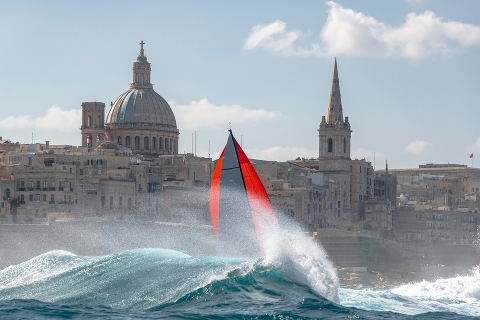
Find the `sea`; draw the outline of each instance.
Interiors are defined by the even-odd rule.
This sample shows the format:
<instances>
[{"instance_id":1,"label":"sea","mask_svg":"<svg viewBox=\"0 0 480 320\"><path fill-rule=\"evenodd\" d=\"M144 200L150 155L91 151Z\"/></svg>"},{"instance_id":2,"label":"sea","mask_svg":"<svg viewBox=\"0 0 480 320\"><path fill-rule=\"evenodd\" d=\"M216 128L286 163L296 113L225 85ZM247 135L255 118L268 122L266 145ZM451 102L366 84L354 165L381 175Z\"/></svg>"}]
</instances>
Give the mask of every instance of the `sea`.
<instances>
[{"instance_id":1,"label":"sea","mask_svg":"<svg viewBox=\"0 0 480 320\"><path fill-rule=\"evenodd\" d=\"M100 256L82 256L66 251L50 251L19 264L10 266L0 271L0 319L436 319L480 319L480 276L474 269L470 275L384 287L354 286L341 286L334 267L322 247L301 233L283 233L266 244L261 255L254 257L234 257L217 255L205 256L192 256L185 253L165 248L141 248Z\"/></svg>"}]
</instances>

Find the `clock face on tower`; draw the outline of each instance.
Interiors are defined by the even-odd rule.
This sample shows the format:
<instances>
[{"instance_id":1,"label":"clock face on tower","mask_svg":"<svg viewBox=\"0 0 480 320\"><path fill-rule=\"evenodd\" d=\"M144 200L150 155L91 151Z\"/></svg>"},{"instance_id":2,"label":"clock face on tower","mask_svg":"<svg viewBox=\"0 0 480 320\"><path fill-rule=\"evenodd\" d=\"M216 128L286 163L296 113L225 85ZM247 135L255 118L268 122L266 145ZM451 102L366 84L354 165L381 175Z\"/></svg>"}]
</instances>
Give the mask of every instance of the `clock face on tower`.
<instances>
[{"instance_id":1,"label":"clock face on tower","mask_svg":"<svg viewBox=\"0 0 480 320\"><path fill-rule=\"evenodd\" d=\"M332 168L332 163L331 162L327 162L326 165L327 168L330 169Z\"/></svg>"}]
</instances>

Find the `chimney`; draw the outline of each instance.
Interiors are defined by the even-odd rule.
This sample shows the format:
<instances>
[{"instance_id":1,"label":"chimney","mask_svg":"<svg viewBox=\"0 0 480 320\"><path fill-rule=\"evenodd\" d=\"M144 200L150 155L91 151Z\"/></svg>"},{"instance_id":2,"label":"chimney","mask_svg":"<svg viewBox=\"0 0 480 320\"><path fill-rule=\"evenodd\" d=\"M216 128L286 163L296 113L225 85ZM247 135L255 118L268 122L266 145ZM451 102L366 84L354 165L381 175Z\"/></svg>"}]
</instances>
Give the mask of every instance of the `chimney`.
<instances>
[{"instance_id":1,"label":"chimney","mask_svg":"<svg viewBox=\"0 0 480 320\"><path fill-rule=\"evenodd\" d=\"M45 149L48 150L49 148L49 141L45 141Z\"/></svg>"}]
</instances>

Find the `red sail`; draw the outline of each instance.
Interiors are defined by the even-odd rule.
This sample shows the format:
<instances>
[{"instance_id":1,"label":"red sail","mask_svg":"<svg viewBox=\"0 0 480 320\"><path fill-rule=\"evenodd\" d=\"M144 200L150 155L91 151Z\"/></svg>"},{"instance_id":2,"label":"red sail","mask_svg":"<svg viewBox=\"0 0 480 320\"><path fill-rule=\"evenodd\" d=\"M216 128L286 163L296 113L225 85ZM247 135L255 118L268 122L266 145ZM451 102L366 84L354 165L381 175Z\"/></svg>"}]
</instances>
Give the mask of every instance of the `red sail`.
<instances>
[{"instance_id":1,"label":"red sail","mask_svg":"<svg viewBox=\"0 0 480 320\"><path fill-rule=\"evenodd\" d=\"M213 175L211 184L210 195L210 211L212 223L216 237L218 238L219 213L220 187L220 179L222 168L222 162L225 149L224 149L221 154L217 162Z\"/></svg>"},{"instance_id":2,"label":"red sail","mask_svg":"<svg viewBox=\"0 0 480 320\"><path fill-rule=\"evenodd\" d=\"M252 217L254 221L258 239L260 239L262 229L267 225L277 222L274 210L272 206L267 193L259 177L248 158L236 140L234 138L235 147L245 185L250 206L252 210Z\"/></svg>"},{"instance_id":3,"label":"red sail","mask_svg":"<svg viewBox=\"0 0 480 320\"><path fill-rule=\"evenodd\" d=\"M210 194L210 211L213 229L217 238L223 244L237 254L251 255L257 252L259 245L262 252L262 239L267 227L277 222L274 210L269 200L267 192L249 160L231 132L226 145L217 162L212 178Z\"/></svg>"}]
</instances>

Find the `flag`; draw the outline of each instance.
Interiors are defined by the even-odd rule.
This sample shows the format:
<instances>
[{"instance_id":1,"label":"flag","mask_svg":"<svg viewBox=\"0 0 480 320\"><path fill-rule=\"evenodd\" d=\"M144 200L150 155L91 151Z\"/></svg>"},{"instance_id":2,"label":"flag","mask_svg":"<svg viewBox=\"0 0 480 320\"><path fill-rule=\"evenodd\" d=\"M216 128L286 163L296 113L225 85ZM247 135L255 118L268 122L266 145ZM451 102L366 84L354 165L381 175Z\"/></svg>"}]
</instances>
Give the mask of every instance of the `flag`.
<instances>
[{"instance_id":1,"label":"flag","mask_svg":"<svg viewBox=\"0 0 480 320\"><path fill-rule=\"evenodd\" d=\"M472 153L469 158L473 158L474 154Z\"/></svg>"}]
</instances>

